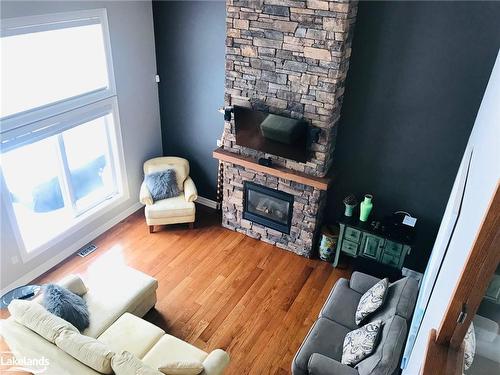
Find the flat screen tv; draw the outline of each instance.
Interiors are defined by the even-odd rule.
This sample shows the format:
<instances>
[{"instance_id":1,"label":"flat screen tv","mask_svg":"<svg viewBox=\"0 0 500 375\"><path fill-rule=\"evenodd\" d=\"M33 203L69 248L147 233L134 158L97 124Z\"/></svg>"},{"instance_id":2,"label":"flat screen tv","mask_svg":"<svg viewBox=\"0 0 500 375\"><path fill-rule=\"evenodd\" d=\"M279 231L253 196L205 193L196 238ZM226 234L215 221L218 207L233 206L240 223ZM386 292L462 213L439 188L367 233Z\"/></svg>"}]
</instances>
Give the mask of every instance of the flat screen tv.
<instances>
[{"instance_id":1,"label":"flat screen tv","mask_svg":"<svg viewBox=\"0 0 500 375\"><path fill-rule=\"evenodd\" d=\"M245 147L300 162L306 162L308 155L307 147L308 141L308 124L303 120L299 120L267 113L240 106L234 106L234 115L236 138L236 144Z\"/></svg>"}]
</instances>

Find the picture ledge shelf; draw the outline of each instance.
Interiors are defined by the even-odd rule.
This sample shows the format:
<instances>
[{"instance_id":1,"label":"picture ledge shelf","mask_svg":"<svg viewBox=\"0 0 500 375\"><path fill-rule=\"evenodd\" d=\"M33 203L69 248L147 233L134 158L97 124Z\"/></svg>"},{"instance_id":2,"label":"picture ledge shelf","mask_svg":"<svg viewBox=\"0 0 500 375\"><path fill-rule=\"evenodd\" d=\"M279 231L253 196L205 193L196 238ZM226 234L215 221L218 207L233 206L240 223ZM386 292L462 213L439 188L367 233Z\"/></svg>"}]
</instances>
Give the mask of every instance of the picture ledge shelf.
<instances>
[{"instance_id":1,"label":"picture ledge shelf","mask_svg":"<svg viewBox=\"0 0 500 375\"><path fill-rule=\"evenodd\" d=\"M332 179L328 177L321 178L308 175L304 173L293 171L289 169L277 166L270 167L258 164L258 162L253 158L240 155L227 151L221 147L213 150L213 157L223 162L227 162L245 167L258 172L266 173L273 176L313 187L319 190L327 190L330 184Z\"/></svg>"}]
</instances>

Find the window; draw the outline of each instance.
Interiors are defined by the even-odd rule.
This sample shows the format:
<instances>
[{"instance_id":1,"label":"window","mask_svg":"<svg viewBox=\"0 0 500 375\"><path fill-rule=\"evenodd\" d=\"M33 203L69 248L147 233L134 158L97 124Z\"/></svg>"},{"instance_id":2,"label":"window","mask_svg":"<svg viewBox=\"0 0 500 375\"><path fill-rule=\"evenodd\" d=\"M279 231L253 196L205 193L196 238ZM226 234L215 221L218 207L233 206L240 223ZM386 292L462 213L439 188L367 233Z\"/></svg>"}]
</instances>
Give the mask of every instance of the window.
<instances>
[{"instance_id":1,"label":"window","mask_svg":"<svg viewBox=\"0 0 500 375\"><path fill-rule=\"evenodd\" d=\"M6 19L2 24L1 51L1 71L2 75L0 116L2 120L2 130L7 130L73 108L115 95L115 89L107 25L106 13L104 9L51 15Z\"/></svg>"},{"instance_id":2,"label":"window","mask_svg":"<svg viewBox=\"0 0 500 375\"><path fill-rule=\"evenodd\" d=\"M28 259L54 244L58 240L72 233L84 223L126 199L128 193L125 179L117 100L115 91L110 46L105 9L11 19L6 20L2 25L1 46L1 147L0 178L3 206L7 212L22 251L23 259Z\"/></svg>"}]
</instances>

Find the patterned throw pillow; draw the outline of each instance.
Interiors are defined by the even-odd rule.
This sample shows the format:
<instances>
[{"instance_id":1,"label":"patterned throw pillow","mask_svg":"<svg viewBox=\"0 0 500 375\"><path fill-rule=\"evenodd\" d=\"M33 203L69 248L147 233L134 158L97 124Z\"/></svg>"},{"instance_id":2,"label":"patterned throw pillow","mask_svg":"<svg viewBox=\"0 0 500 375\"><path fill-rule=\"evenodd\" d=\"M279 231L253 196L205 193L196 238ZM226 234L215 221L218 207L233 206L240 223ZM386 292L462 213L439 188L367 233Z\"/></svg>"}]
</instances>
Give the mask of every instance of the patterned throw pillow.
<instances>
[{"instance_id":1,"label":"patterned throw pillow","mask_svg":"<svg viewBox=\"0 0 500 375\"><path fill-rule=\"evenodd\" d=\"M355 316L355 321L358 326L366 317L374 312L382 306L387 292L389 282L387 278L385 278L377 283L366 292L361 298L356 311Z\"/></svg>"},{"instance_id":2,"label":"patterned throw pillow","mask_svg":"<svg viewBox=\"0 0 500 375\"><path fill-rule=\"evenodd\" d=\"M175 170L171 169L166 170L152 173L145 176L145 182L148 189L154 201L176 197L180 194L177 184L177 179Z\"/></svg>"},{"instance_id":3,"label":"patterned throw pillow","mask_svg":"<svg viewBox=\"0 0 500 375\"><path fill-rule=\"evenodd\" d=\"M343 351L341 363L346 365L353 366L355 365L373 353L378 342L378 336L381 331L382 323L381 319L367 324L360 328L350 332L345 337L343 345Z\"/></svg>"},{"instance_id":4,"label":"patterned throw pillow","mask_svg":"<svg viewBox=\"0 0 500 375\"><path fill-rule=\"evenodd\" d=\"M475 332L474 327L472 321L464 338L464 369L467 370L471 367L474 357L476 349L476 343Z\"/></svg>"}]
</instances>

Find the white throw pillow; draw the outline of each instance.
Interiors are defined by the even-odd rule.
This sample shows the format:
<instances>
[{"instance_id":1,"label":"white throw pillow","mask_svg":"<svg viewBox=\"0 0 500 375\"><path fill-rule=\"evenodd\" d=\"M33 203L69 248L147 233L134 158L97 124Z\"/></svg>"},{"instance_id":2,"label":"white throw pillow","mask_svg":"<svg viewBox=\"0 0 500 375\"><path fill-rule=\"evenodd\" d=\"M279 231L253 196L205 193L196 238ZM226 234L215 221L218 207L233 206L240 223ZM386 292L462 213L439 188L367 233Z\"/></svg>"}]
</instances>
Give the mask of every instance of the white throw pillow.
<instances>
[{"instance_id":1,"label":"white throw pillow","mask_svg":"<svg viewBox=\"0 0 500 375\"><path fill-rule=\"evenodd\" d=\"M357 325L360 325L365 318L374 312L382 306L386 295L388 290L388 286L389 282L387 278L385 278L377 283L372 287L365 293L364 293L359 302L355 315L355 321Z\"/></svg>"},{"instance_id":2,"label":"white throw pillow","mask_svg":"<svg viewBox=\"0 0 500 375\"><path fill-rule=\"evenodd\" d=\"M64 330L56 339L55 342L58 347L71 356L82 363L103 374L112 374L113 370L111 364L111 360L114 354L105 344L91 337L83 335L78 332L68 330Z\"/></svg>"},{"instance_id":3,"label":"white throw pillow","mask_svg":"<svg viewBox=\"0 0 500 375\"><path fill-rule=\"evenodd\" d=\"M378 337L381 331L382 323L381 319L367 324L362 327L348 333L344 339L341 363L346 365L353 366L355 365L373 353L378 342Z\"/></svg>"},{"instance_id":4,"label":"white throw pillow","mask_svg":"<svg viewBox=\"0 0 500 375\"><path fill-rule=\"evenodd\" d=\"M476 349L476 343L475 332L473 323L472 321L466 333L464 340L464 369L467 370L471 367L475 355Z\"/></svg>"},{"instance_id":5,"label":"white throw pillow","mask_svg":"<svg viewBox=\"0 0 500 375\"><path fill-rule=\"evenodd\" d=\"M171 361L167 362L159 367L158 366L158 370L165 374L170 375L197 375L201 373L204 369L203 364L198 361L194 360L192 361Z\"/></svg>"},{"instance_id":6,"label":"white throw pillow","mask_svg":"<svg viewBox=\"0 0 500 375\"><path fill-rule=\"evenodd\" d=\"M65 330L72 331L78 333L77 328L65 320L49 312L40 304L32 301L20 300L14 300L9 304L8 309L13 319L19 323L35 332L50 342L55 343L56 338Z\"/></svg>"},{"instance_id":7,"label":"white throw pillow","mask_svg":"<svg viewBox=\"0 0 500 375\"><path fill-rule=\"evenodd\" d=\"M150 367L145 364L138 358L133 354L127 351L123 351L119 353L114 355L112 359L111 365L116 375L162 375L162 373Z\"/></svg>"}]
</instances>

